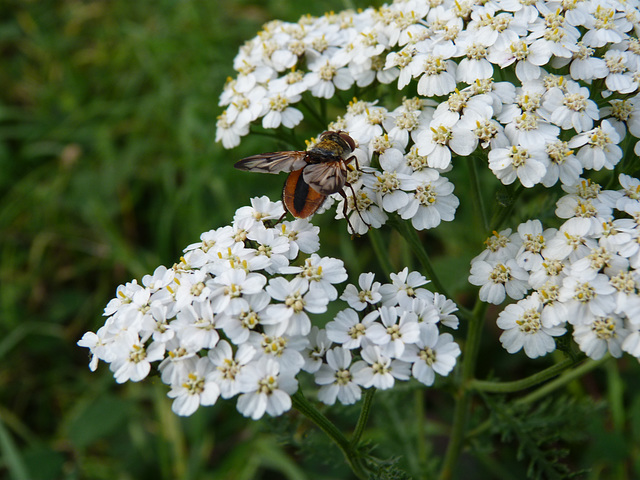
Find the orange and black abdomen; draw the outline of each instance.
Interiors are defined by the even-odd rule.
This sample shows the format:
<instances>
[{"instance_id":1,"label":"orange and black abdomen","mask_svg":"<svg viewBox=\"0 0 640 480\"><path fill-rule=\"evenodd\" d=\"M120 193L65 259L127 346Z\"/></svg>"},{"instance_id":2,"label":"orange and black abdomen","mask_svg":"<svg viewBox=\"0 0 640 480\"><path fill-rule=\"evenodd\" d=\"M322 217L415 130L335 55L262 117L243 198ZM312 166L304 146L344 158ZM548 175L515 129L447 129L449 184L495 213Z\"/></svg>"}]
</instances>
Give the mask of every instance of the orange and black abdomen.
<instances>
[{"instance_id":1,"label":"orange and black abdomen","mask_svg":"<svg viewBox=\"0 0 640 480\"><path fill-rule=\"evenodd\" d=\"M319 193L313 189L304 181L302 173L304 169L300 169L289 174L285 183L282 196L284 205L290 213L298 218L307 218L316 212L324 202L326 196Z\"/></svg>"}]
</instances>

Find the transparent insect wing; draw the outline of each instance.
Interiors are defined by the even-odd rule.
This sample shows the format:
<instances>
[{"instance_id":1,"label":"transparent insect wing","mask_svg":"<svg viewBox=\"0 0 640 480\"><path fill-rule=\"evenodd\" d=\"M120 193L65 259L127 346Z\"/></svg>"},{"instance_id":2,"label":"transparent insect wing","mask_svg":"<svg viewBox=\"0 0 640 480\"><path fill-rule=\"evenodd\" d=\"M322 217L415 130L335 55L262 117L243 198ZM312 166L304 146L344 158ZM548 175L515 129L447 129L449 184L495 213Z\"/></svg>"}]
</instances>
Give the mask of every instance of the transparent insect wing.
<instances>
[{"instance_id":1,"label":"transparent insect wing","mask_svg":"<svg viewBox=\"0 0 640 480\"><path fill-rule=\"evenodd\" d=\"M313 189L323 195L330 195L339 191L344 187L346 180L346 169L343 162L326 162L307 165L303 171L303 177L305 182Z\"/></svg>"},{"instance_id":2,"label":"transparent insect wing","mask_svg":"<svg viewBox=\"0 0 640 480\"><path fill-rule=\"evenodd\" d=\"M304 168L307 164L307 158L308 152L304 151L283 151L279 152L266 153L247 157L239 161L234 165L236 169L268 173L291 172Z\"/></svg>"}]
</instances>

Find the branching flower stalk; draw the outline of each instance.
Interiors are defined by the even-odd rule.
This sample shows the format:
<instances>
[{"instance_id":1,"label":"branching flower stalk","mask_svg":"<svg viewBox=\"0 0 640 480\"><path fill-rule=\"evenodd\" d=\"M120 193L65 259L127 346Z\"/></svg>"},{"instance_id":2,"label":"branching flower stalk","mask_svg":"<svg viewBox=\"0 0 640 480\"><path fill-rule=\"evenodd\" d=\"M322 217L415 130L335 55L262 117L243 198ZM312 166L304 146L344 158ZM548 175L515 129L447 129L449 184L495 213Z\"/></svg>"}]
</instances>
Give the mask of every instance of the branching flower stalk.
<instances>
[{"instance_id":1,"label":"branching flower stalk","mask_svg":"<svg viewBox=\"0 0 640 480\"><path fill-rule=\"evenodd\" d=\"M342 259L319 255L320 229L307 218L278 222L285 212L282 202L260 196L238 210L230 224L207 231L172 265L120 286L105 309L106 322L95 332L87 332L77 344L91 351L90 369L106 362L118 383L144 380L156 367L177 415L187 416L218 401L235 399L239 413L256 420L298 409L338 445L355 475L364 479L382 462L359 453L369 417L376 414L374 399L403 382L430 388L453 371L462 352L463 363L451 378L455 402L448 450L440 465L440 479L452 478L468 434L473 396L483 392L512 393L539 387L514 403L533 402L600 366L609 357L640 356L640 180L634 177L640 151L640 14L638 1L588 0L577 2L426 2L399 0L379 8L302 17L296 24L273 20L241 48L233 64L238 76L228 81L221 95L215 140L233 149L247 134L273 136L290 142L309 134L308 147L317 144L321 130L345 132L355 144L343 192L328 196L318 216L335 207L336 225L351 237L367 235L379 264L367 272L348 272ZM445 284L417 234L455 220L459 210L477 216L467 228L481 228L487 237L483 246L474 244L470 269L458 274L469 281L466 289ZM577 365L573 356L526 378L502 381L476 378L484 325L496 321L501 346L509 353L536 359L555 351L560 343L590 359ZM317 399L325 404L364 404L351 441L299 391L299 377L309 375L317 388ZM404 237L421 272L408 265L396 272L380 231L388 224ZM467 336L442 331L458 329L460 316Z\"/></svg>"}]
</instances>

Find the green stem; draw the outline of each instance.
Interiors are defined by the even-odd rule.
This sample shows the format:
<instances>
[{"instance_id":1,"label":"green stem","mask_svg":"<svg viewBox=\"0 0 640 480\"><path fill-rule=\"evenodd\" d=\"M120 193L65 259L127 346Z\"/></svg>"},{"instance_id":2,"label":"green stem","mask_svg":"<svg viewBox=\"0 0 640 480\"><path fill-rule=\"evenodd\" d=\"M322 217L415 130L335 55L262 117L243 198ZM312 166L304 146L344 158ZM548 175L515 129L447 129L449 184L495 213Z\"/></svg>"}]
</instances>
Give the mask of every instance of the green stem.
<instances>
[{"instance_id":1,"label":"green stem","mask_svg":"<svg viewBox=\"0 0 640 480\"><path fill-rule=\"evenodd\" d=\"M477 359L486 309L488 305L484 302L477 301L473 311L473 315L469 323L469 329L465 345L462 367L462 382L456 396L456 403L454 412L453 425L449 443L440 474L440 480L446 480L451 479L463 446L465 436L466 426L471 404L471 391L468 387L474 375Z\"/></svg>"},{"instance_id":2,"label":"green stem","mask_svg":"<svg viewBox=\"0 0 640 480\"><path fill-rule=\"evenodd\" d=\"M338 447L341 450L354 474L360 479L366 479L367 475L361 461L361 459L356 450L349 441L336 426L312 405L304 396L300 389L291 397L293 406L326 434Z\"/></svg>"},{"instance_id":3,"label":"green stem","mask_svg":"<svg viewBox=\"0 0 640 480\"><path fill-rule=\"evenodd\" d=\"M416 230L406 222L396 218L392 218L388 223L405 239L423 267L436 290L448 298L452 298L444 285L440 280L432 263L429 256L424 248ZM471 312L463 307L459 307L460 315L467 320L473 316Z\"/></svg>"},{"instance_id":4,"label":"green stem","mask_svg":"<svg viewBox=\"0 0 640 480\"><path fill-rule=\"evenodd\" d=\"M492 220L491 225L492 231L499 230L505 221L509 218L513 211L516 204L516 200L522 193L525 189L519 183L513 191L509 200L509 205L503 206L501 210L497 211Z\"/></svg>"},{"instance_id":5,"label":"green stem","mask_svg":"<svg viewBox=\"0 0 640 480\"><path fill-rule=\"evenodd\" d=\"M366 426L368 419L370 415L372 402L376 389L371 387L370 389L366 390L364 399L362 407L358 421L354 430L350 444L350 447L354 449L356 448L360 440Z\"/></svg>"},{"instance_id":6,"label":"green stem","mask_svg":"<svg viewBox=\"0 0 640 480\"><path fill-rule=\"evenodd\" d=\"M497 382L480 380L474 379L470 381L469 388L474 390L497 393L508 393L520 391L544 382L549 379L556 376L576 363L573 359L568 358L535 374L520 380L507 382Z\"/></svg>"},{"instance_id":7,"label":"green stem","mask_svg":"<svg viewBox=\"0 0 640 480\"><path fill-rule=\"evenodd\" d=\"M575 369L567 371L558 378L544 385L527 395L519 399L514 402L515 405L530 403L547 396L552 392L564 386L574 380L584 375L594 369L602 365L611 359L610 353L599 360L595 360L589 359Z\"/></svg>"},{"instance_id":8,"label":"green stem","mask_svg":"<svg viewBox=\"0 0 640 480\"><path fill-rule=\"evenodd\" d=\"M308 102L303 98L300 101L300 105L304 107L312 116L322 130L325 130L327 122L325 121L323 116Z\"/></svg>"},{"instance_id":9,"label":"green stem","mask_svg":"<svg viewBox=\"0 0 640 480\"><path fill-rule=\"evenodd\" d=\"M427 447L425 435L425 404L423 396L423 389L417 389L414 393L414 420L417 426L416 430L417 434L416 443L417 456L422 465L427 463Z\"/></svg>"},{"instance_id":10,"label":"green stem","mask_svg":"<svg viewBox=\"0 0 640 480\"><path fill-rule=\"evenodd\" d=\"M482 191L479 176L477 162L479 157L473 156L469 156L467 159L467 164L471 181L472 194L475 199L474 205L479 214L479 218L482 220L482 224L485 232L489 232L489 224L486 209L481 191Z\"/></svg>"},{"instance_id":11,"label":"green stem","mask_svg":"<svg viewBox=\"0 0 640 480\"><path fill-rule=\"evenodd\" d=\"M368 233L368 238L370 239L373 249L378 261L380 266L383 270L388 278L390 273L394 272L394 269L391 263L383 241L380 234L379 230L375 229L370 229Z\"/></svg>"},{"instance_id":12,"label":"green stem","mask_svg":"<svg viewBox=\"0 0 640 480\"><path fill-rule=\"evenodd\" d=\"M557 379L542 386L538 389L523 397L515 401L514 405L524 404L532 402L547 395L552 391L561 387L585 374L601 365L611 357L608 355L602 359L596 361L592 360L588 360L575 369L567 372ZM477 436L491 427L491 420L486 420L467 435L469 438ZM566 362L559 362L558 366ZM495 392L497 390L485 390ZM512 384L517 382L508 382ZM472 384L476 384L475 380Z\"/></svg>"}]
</instances>

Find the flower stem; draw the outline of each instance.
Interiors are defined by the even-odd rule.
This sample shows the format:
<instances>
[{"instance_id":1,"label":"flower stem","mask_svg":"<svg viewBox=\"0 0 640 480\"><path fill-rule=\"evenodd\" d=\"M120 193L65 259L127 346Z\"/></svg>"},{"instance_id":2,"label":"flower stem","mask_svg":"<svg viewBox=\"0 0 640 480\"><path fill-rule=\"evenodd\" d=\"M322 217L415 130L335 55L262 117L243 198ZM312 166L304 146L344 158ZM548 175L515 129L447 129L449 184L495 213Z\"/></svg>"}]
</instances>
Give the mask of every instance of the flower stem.
<instances>
[{"instance_id":1,"label":"flower stem","mask_svg":"<svg viewBox=\"0 0 640 480\"><path fill-rule=\"evenodd\" d=\"M453 425L449 443L440 474L440 480L446 480L451 479L463 446L468 415L470 410L472 394L469 385L474 375L487 305L483 302L477 301L473 311L473 315L469 322L469 328L465 344L462 368L462 381L456 397L456 403L454 412Z\"/></svg>"},{"instance_id":2,"label":"flower stem","mask_svg":"<svg viewBox=\"0 0 640 480\"><path fill-rule=\"evenodd\" d=\"M393 267L389 259L389 255L386 251L384 243L381 237L380 232L376 229L370 229L368 233L368 238L370 239L373 249L378 261L380 266L385 273L388 279L390 274L394 271Z\"/></svg>"},{"instance_id":3,"label":"flower stem","mask_svg":"<svg viewBox=\"0 0 640 480\"><path fill-rule=\"evenodd\" d=\"M428 277L432 282L436 290L448 298L452 298L445 287L440 280L432 263L415 229L407 222L397 219L390 219L389 224L393 226L409 245L412 250L424 268ZM459 311L462 317L469 319L473 314L463 307L459 307Z\"/></svg>"},{"instance_id":4,"label":"flower stem","mask_svg":"<svg viewBox=\"0 0 640 480\"><path fill-rule=\"evenodd\" d=\"M566 358L566 359L548 368L530 376L517 381L503 382L497 382L480 380L474 379L469 382L469 388L480 391L499 393L506 393L515 392L526 389L541 383L559 374L576 363L572 358Z\"/></svg>"},{"instance_id":5,"label":"flower stem","mask_svg":"<svg viewBox=\"0 0 640 480\"><path fill-rule=\"evenodd\" d=\"M486 209L482 195L477 163L480 159L475 156L469 156L467 159L467 164L471 181L471 186L472 194L475 199L474 205L479 214L479 217L482 221L482 225L485 232L489 232L489 224Z\"/></svg>"},{"instance_id":6,"label":"flower stem","mask_svg":"<svg viewBox=\"0 0 640 480\"><path fill-rule=\"evenodd\" d=\"M356 449L335 425L309 402L304 396L300 389L291 397L293 406L326 434L338 447L344 455L353 473L360 479L365 480L367 476L360 457Z\"/></svg>"},{"instance_id":7,"label":"flower stem","mask_svg":"<svg viewBox=\"0 0 640 480\"><path fill-rule=\"evenodd\" d=\"M300 101L300 105L304 107L311 115L321 129L324 130L326 127L327 122L325 121L326 117L316 110L309 102L302 98Z\"/></svg>"},{"instance_id":8,"label":"flower stem","mask_svg":"<svg viewBox=\"0 0 640 480\"><path fill-rule=\"evenodd\" d=\"M352 436L350 444L351 448L356 448L358 444L366 426L371 410L371 406L372 402L376 389L371 387L370 389L366 390L364 399L360 415L354 431Z\"/></svg>"},{"instance_id":9,"label":"flower stem","mask_svg":"<svg viewBox=\"0 0 640 480\"><path fill-rule=\"evenodd\" d=\"M611 359L610 354L606 354L602 359L596 360L589 359L575 369L567 371L558 378L546 384L527 395L515 401L514 404L518 405L532 402L547 396L553 391L564 386L574 380L584 375L594 369L602 365Z\"/></svg>"}]
</instances>

